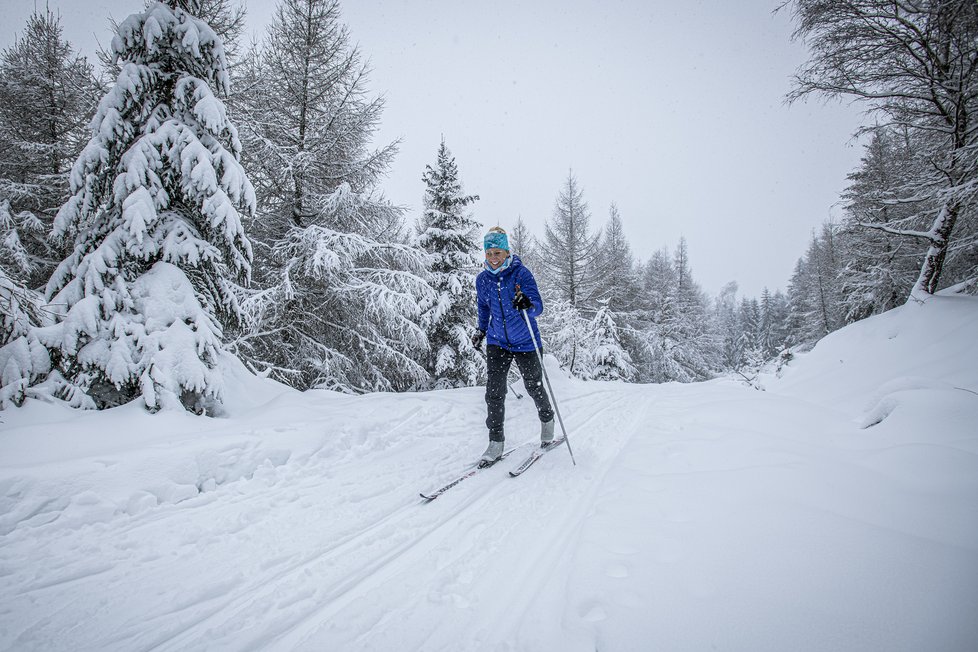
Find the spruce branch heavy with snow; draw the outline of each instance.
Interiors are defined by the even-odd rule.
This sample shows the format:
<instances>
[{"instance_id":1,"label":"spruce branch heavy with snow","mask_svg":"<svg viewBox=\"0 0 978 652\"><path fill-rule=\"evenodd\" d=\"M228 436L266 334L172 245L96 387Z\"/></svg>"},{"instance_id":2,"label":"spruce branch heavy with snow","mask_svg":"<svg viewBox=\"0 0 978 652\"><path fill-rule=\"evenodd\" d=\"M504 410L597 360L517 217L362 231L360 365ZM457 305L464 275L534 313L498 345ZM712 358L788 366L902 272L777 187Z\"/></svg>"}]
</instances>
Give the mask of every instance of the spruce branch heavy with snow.
<instances>
[{"instance_id":1,"label":"spruce branch heavy with snow","mask_svg":"<svg viewBox=\"0 0 978 652\"><path fill-rule=\"evenodd\" d=\"M54 235L74 240L73 250L48 281L47 298L60 312L56 324L37 331L55 360L52 374L62 396L86 407L111 407L140 397L148 410L181 406L198 412L218 405L223 387L217 364L225 329L236 325L241 315L231 282L248 278L252 255L239 211L254 211L255 193L239 161L240 142L220 97L230 90L223 44L208 25L181 9L157 2L119 24L111 49L121 70L115 84L101 101L92 124L92 136L73 167L70 179L72 195L56 217Z\"/></svg>"},{"instance_id":2,"label":"spruce branch heavy with snow","mask_svg":"<svg viewBox=\"0 0 978 652\"><path fill-rule=\"evenodd\" d=\"M478 233L480 225L467 214L467 207L479 199L477 195L465 195L454 158L443 139L438 149L436 166L427 166L423 178L426 185L422 223L424 227L418 238L419 247L429 254L428 275L436 299L423 316L431 351L428 365L435 387L444 388L475 385L485 374L485 358L471 345L471 330L477 321L476 308L475 277L481 261Z\"/></svg>"}]
</instances>

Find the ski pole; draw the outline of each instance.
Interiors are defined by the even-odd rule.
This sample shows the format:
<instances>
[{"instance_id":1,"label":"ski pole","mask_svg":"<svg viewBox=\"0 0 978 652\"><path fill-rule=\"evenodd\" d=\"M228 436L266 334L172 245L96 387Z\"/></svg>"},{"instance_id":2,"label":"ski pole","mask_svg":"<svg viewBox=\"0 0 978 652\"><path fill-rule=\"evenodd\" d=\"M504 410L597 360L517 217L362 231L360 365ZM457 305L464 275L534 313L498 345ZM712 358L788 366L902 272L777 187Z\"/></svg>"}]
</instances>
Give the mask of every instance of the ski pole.
<instances>
[{"instance_id":1,"label":"ski pole","mask_svg":"<svg viewBox=\"0 0 978 652\"><path fill-rule=\"evenodd\" d=\"M576 467L576 462L571 447L568 435L561 416L544 363L542 355L542 346L538 342L536 335L533 330L529 317L525 309L521 310L534 343L535 349L543 374L546 384L549 396L553 405L557 418L564 436L565 441L573 463Z\"/></svg>"}]
</instances>

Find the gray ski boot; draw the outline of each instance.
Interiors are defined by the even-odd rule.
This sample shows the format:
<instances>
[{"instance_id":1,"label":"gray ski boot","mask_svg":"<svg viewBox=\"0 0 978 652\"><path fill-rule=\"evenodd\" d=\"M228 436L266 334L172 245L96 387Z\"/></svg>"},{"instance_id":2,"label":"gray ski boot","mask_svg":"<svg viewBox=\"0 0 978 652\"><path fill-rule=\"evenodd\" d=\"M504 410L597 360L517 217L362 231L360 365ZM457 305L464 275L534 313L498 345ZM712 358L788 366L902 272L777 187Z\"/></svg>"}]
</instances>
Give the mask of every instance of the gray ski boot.
<instances>
[{"instance_id":1,"label":"gray ski boot","mask_svg":"<svg viewBox=\"0 0 978 652\"><path fill-rule=\"evenodd\" d=\"M554 438L554 430L555 420L553 418L548 422L541 422L541 446L546 446L552 442Z\"/></svg>"},{"instance_id":2,"label":"gray ski boot","mask_svg":"<svg viewBox=\"0 0 978 652\"><path fill-rule=\"evenodd\" d=\"M490 441L488 447L482 456L480 461L484 463L493 463L501 458L504 448L504 441Z\"/></svg>"}]
</instances>

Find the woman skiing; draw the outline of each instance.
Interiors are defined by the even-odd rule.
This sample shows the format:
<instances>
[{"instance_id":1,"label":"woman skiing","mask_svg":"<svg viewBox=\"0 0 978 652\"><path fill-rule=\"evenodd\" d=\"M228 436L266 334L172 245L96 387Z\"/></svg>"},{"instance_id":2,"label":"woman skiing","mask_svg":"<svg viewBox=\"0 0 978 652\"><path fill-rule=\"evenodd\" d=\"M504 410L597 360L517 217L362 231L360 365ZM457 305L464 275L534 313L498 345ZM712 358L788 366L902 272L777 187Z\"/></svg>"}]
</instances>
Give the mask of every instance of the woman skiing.
<instances>
[{"instance_id":1,"label":"woman skiing","mask_svg":"<svg viewBox=\"0 0 978 652\"><path fill-rule=\"evenodd\" d=\"M541 423L541 445L553 441L554 431L554 412L543 386L541 365L537 356L535 342L541 342L535 318L543 312L543 303L533 275L517 256L510 253L507 233L502 228L494 227L484 236L485 268L476 279L478 310L478 331L471 337L474 348L480 348L483 339L487 337L487 362L488 380L486 389L487 417L486 422L489 432L489 445L481 460L483 464L491 464L500 459L504 446L504 420L508 373L514 358L523 378L526 389L535 403ZM533 332L529 330L522 311L528 316Z\"/></svg>"}]
</instances>

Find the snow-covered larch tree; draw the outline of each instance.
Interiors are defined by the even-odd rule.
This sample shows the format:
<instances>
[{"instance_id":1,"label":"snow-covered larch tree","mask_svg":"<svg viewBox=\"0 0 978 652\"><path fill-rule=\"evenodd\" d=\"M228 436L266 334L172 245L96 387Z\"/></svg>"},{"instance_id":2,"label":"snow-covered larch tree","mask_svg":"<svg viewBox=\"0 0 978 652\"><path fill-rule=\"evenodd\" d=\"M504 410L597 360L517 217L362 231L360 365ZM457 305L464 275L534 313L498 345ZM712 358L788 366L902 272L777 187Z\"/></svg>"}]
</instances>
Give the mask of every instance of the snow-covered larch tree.
<instances>
[{"instance_id":1,"label":"snow-covered larch tree","mask_svg":"<svg viewBox=\"0 0 978 652\"><path fill-rule=\"evenodd\" d=\"M540 265L538 265L541 255L539 243L530 231L522 217L523 216L519 216L514 227L509 232L509 240L512 252L518 255L523 263L525 265L531 269L540 269Z\"/></svg>"},{"instance_id":2,"label":"snow-covered larch tree","mask_svg":"<svg viewBox=\"0 0 978 652\"><path fill-rule=\"evenodd\" d=\"M10 279L23 281L28 287L36 288L43 285L65 252L55 253L46 237L58 209L68 197L68 172L88 138L87 128L98 101L99 93L92 66L65 41L60 18L48 10L34 12L14 44L0 53L0 205L0 261ZM19 258L14 266L4 259L4 251Z\"/></svg>"},{"instance_id":3,"label":"snow-covered larch tree","mask_svg":"<svg viewBox=\"0 0 978 652\"><path fill-rule=\"evenodd\" d=\"M598 271L601 277L597 294L606 302L609 309L618 314L632 310L636 307L639 290L639 282L634 273L634 263L630 246L624 233L624 229L619 210L616 204L612 203L609 212L609 217L598 246L596 258Z\"/></svg>"},{"instance_id":4,"label":"snow-covered larch tree","mask_svg":"<svg viewBox=\"0 0 978 652\"><path fill-rule=\"evenodd\" d=\"M222 42L207 24L177 7L160 1L119 23L111 48L120 70L116 82L101 101L92 124L92 137L73 166L70 178L71 196L55 218L54 235L74 239L73 253L59 265L47 286L48 301L60 311L58 323L40 330L42 341L51 349L55 365L50 378L74 405L108 408L141 397L148 410L180 406L199 412L219 404L223 384L217 365L224 327L235 324L241 315L230 282L250 273L251 246L242 226L240 211L254 211L255 193L239 162L240 143L220 96L230 90Z\"/></svg>"},{"instance_id":5,"label":"snow-covered larch tree","mask_svg":"<svg viewBox=\"0 0 978 652\"><path fill-rule=\"evenodd\" d=\"M419 319L434 296L423 277L426 259L422 251L405 243L402 210L390 204L377 189L396 151L396 142L374 150L370 145L383 109L383 98L371 96L366 85L369 71L341 19L338 0L280 0L264 42L241 67L241 84L247 91L233 99L246 148L246 164L259 192L258 212L248 231L256 244L255 284L243 302L248 324L235 342L236 353L255 369L303 390L315 386L351 392L403 390L423 386L430 380L424 365L429 345Z\"/></svg>"},{"instance_id":6,"label":"snow-covered larch tree","mask_svg":"<svg viewBox=\"0 0 978 652\"><path fill-rule=\"evenodd\" d=\"M554 298L568 300L572 306L579 308L592 308L597 285L593 267L597 258L597 237L590 232L590 211L575 176L571 171L556 200L552 220L547 222L542 257L544 263L549 292Z\"/></svg>"},{"instance_id":7,"label":"snow-covered larch tree","mask_svg":"<svg viewBox=\"0 0 978 652\"><path fill-rule=\"evenodd\" d=\"M432 354L428 366L436 388L444 388L475 385L485 373L485 360L472 346L470 340L472 325L476 322L475 272L479 269L481 249L477 240L479 225L468 215L466 207L478 199L477 195L465 195L454 158L443 140L438 149L436 166L427 166L423 178L426 184L423 221L425 227L418 239L418 246L429 254L428 276L436 297L424 318Z\"/></svg>"}]
</instances>

